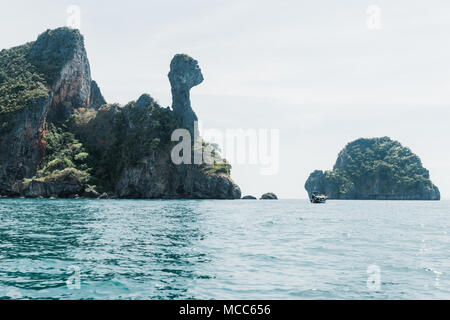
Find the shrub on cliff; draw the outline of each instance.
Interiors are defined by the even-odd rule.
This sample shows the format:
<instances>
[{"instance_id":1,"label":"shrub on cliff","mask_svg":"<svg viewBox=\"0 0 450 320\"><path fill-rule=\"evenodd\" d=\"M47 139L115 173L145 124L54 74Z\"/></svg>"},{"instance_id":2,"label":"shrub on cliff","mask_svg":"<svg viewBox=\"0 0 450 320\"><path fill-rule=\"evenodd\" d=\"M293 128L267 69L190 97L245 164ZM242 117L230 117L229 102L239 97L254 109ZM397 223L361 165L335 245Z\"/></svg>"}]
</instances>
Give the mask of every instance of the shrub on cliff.
<instances>
[{"instance_id":1,"label":"shrub on cliff","mask_svg":"<svg viewBox=\"0 0 450 320\"><path fill-rule=\"evenodd\" d=\"M62 170L57 170L46 176L36 179L37 181L46 182L60 183L77 184L84 184L89 182L90 178L89 174L84 171L79 170L74 168L66 168Z\"/></svg>"},{"instance_id":2,"label":"shrub on cliff","mask_svg":"<svg viewBox=\"0 0 450 320\"><path fill-rule=\"evenodd\" d=\"M79 181L85 182L89 182L91 169L88 163L89 159L89 155L80 141L76 139L73 133L69 132L64 128L57 127L49 123L48 129L45 135L46 151L47 155L43 158L36 175L35 178L44 181L66 179L69 174L71 179L79 178Z\"/></svg>"}]
</instances>

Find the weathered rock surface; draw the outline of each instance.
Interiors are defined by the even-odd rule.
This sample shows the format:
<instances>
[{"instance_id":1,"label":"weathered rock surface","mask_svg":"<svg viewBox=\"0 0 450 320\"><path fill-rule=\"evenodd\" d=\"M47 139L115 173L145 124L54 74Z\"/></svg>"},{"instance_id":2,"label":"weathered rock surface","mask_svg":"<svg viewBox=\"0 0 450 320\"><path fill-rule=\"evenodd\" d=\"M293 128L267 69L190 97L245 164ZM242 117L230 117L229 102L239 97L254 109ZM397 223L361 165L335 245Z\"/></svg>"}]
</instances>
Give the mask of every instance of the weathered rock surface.
<instances>
[{"instance_id":1,"label":"weathered rock surface","mask_svg":"<svg viewBox=\"0 0 450 320\"><path fill-rule=\"evenodd\" d=\"M96 82L95 81L91 81L91 88L90 92L88 105L92 108L97 109L106 104L106 102Z\"/></svg>"},{"instance_id":2,"label":"weathered rock surface","mask_svg":"<svg viewBox=\"0 0 450 320\"><path fill-rule=\"evenodd\" d=\"M87 189L86 187L83 193L82 192L82 197L87 198L98 198L100 195L101 194L94 189L95 188L89 187Z\"/></svg>"},{"instance_id":3,"label":"weathered rock surface","mask_svg":"<svg viewBox=\"0 0 450 320\"><path fill-rule=\"evenodd\" d=\"M273 193L269 192L270 193L266 193L261 196L261 199L264 200L278 200L277 196Z\"/></svg>"},{"instance_id":4,"label":"weathered rock surface","mask_svg":"<svg viewBox=\"0 0 450 320\"><path fill-rule=\"evenodd\" d=\"M20 191L20 187L19 182L25 178L34 175L36 169L39 164L44 152L45 147L43 142L44 126L51 99L51 94L49 97L40 99L33 102L30 107L22 110L12 115L8 120L16 125L8 132L2 134L0 141L0 194L11 196L18 195Z\"/></svg>"},{"instance_id":5,"label":"weathered rock surface","mask_svg":"<svg viewBox=\"0 0 450 320\"><path fill-rule=\"evenodd\" d=\"M340 153L332 171L324 171L317 170L311 173L304 186L310 198L313 192L325 193L331 199L394 200L440 200L440 190L431 182L428 171L423 167L419 157L403 146L398 142L394 141L387 137L368 139L359 139L348 144Z\"/></svg>"},{"instance_id":6,"label":"weathered rock surface","mask_svg":"<svg viewBox=\"0 0 450 320\"><path fill-rule=\"evenodd\" d=\"M89 63L85 49L83 36L77 31L64 28L60 28L55 30L49 30L40 35L32 47L30 53L30 59L34 65L43 70L47 78L52 97L50 108L47 121L58 122L64 122L77 108L88 107L92 99L97 105L102 98L96 83L92 82ZM91 100L91 88L94 91Z\"/></svg>"},{"instance_id":7,"label":"weathered rock surface","mask_svg":"<svg viewBox=\"0 0 450 320\"><path fill-rule=\"evenodd\" d=\"M197 61L190 57L184 54L176 54L172 60L170 66L170 71L168 75L171 86L172 96L172 108L176 114L180 115L183 123L183 127L189 130L191 134L198 133L194 131L194 122L198 120L196 115L191 106L190 97L190 92L191 88L198 85L204 81L203 77Z\"/></svg>"},{"instance_id":8,"label":"weathered rock surface","mask_svg":"<svg viewBox=\"0 0 450 320\"><path fill-rule=\"evenodd\" d=\"M153 159L147 159L143 165L137 167L124 170L120 178L116 188L116 193L119 198L183 198L206 199L239 199L241 195L239 187L228 177L224 175L215 175L205 174L198 165L184 165L176 166L165 156L158 156Z\"/></svg>"},{"instance_id":9,"label":"weathered rock surface","mask_svg":"<svg viewBox=\"0 0 450 320\"><path fill-rule=\"evenodd\" d=\"M249 195L247 195L241 198L244 200L256 200L257 198L253 196Z\"/></svg>"},{"instance_id":10,"label":"weathered rock surface","mask_svg":"<svg viewBox=\"0 0 450 320\"><path fill-rule=\"evenodd\" d=\"M75 195L83 194L85 189L84 185L78 182L72 183L64 183L44 182L33 180L26 189L23 190L22 195L33 198L42 197L48 198L53 197L59 197L66 198L75 197Z\"/></svg>"}]
</instances>

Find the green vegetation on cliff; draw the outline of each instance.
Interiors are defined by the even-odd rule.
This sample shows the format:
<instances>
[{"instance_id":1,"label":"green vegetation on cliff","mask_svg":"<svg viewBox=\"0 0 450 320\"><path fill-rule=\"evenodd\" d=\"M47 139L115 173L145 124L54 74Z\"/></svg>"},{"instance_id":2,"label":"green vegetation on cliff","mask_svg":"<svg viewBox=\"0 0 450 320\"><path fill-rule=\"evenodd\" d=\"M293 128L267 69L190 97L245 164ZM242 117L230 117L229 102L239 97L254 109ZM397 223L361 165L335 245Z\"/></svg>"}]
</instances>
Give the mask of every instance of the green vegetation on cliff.
<instances>
[{"instance_id":1,"label":"green vegetation on cliff","mask_svg":"<svg viewBox=\"0 0 450 320\"><path fill-rule=\"evenodd\" d=\"M67 28L61 28L54 30L48 30L39 36L35 42L31 42L24 45L2 50L0 52L0 133L5 132L13 127L12 118L15 113L27 107L32 107L34 103L42 99L46 99L49 94L49 87L55 80L64 64L70 59L77 41L83 42L83 38L79 31Z\"/></svg>"},{"instance_id":2,"label":"green vegetation on cliff","mask_svg":"<svg viewBox=\"0 0 450 320\"><path fill-rule=\"evenodd\" d=\"M15 112L19 111L28 106L32 105L33 101L48 98L48 90L46 87L46 81L44 76L29 60L28 55L32 46L32 42L24 45L5 50L0 51L0 132L4 132L11 128L13 124L10 121L11 117Z\"/></svg>"},{"instance_id":3,"label":"green vegetation on cliff","mask_svg":"<svg viewBox=\"0 0 450 320\"><path fill-rule=\"evenodd\" d=\"M231 166L226 160L221 157L220 152L219 146L215 143L209 143L205 141L202 141L202 153L206 148L210 153L212 158L212 163L209 164L204 162L201 166L202 171L207 174L217 175L222 174L230 177L231 171Z\"/></svg>"},{"instance_id":4,"label":"green vegetation on cliff","mask_svg":"<svg viewBox=\"0 0 450 320\"><path fill-rule=\"evenodd\" d=\"M412 190L416 187L428 183L428 187L433 186L429 183L429 173L427 169L423 168L420 158L416 155L408 148L403 146L398 142L386 137L378 139L360 139L347 145L345 149L339 154L338 160L334 168L344 172L355 184L364 184L368 178L378 178L386 181L385 187L394 185L405 190ZM386 188L385 193L390 191Z\"/></svg>"},{"instance_id":5,"label":"green vegetation on cliff","mask_svg":"<svg viewBox=\"0 0 450 320\"><path fill-rule=\"evenodd\" d=\"M316 171L311 174L305 186L309 194L315 191L326 192L330 198L343 199L436 199L440 198L438 188L431 182L428 170L423 167L420 158L408 148L403 146L398 142L386 137L368 139L359 139L350 143L340 152L332 171Z\"/></svg>"},{"instance_id":6,"label":"green vegetation on cliff","mask_svg":"<svg viewBox=\"0 0 450 320\"><path fill-rule=\"evenodd\" d=\"M59 182L78 181L82 183L89 183L91 179L90 173L92 170L89 165L89 155L81 142L75 138L74 134L67 131L66 128L58 128L50 123L48 130L45 135L46 151L46 155L42 160L40 165L34 178L39 181L50 182Z\"/></svg>"}]
</instances>

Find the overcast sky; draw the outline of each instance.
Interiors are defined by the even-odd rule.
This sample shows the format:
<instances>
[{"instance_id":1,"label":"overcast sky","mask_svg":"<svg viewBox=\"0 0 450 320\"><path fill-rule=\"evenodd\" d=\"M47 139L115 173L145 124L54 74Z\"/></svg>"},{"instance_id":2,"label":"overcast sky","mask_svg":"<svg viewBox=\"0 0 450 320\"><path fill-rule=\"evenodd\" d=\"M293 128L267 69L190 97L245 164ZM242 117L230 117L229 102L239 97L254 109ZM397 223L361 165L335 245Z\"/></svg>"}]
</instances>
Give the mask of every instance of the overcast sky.
<instances>
[{"instance_id":1,"label":"overcast sky","mask_svg":"<svg viewBox=\"0 0 450 320\"><path fill-rule=\"evenodd\" d=\"M144 92L149 93L164 106L171 105L170 88L167 75L171 58L177 53L186 53L198 59L206 81L191 91L192 105L205 128L228 129L280 129L280 170L276 175L264 176L257 165L235 165L231 176L241 187L243 193L258 196L271 190L283 198L306 198L303 184L313 169L331 169L340 150L349 142L360 137L391 136L418 154L444 198L450 198L449 106L450 102L450 4L449 0L405 1L374 0L318 1L245 1L184 0L180 1L28 1L17 0L0 3L0 48L7 48L33 40L44 30L66 25L69 16L67 9L69 5L77 5L81 11L81 31L84 35L93 78L97 81L107 101L123 103L136 99ZM367 8L375 4L380 10L380 29L368 28Z\"/></svg>"}]
</instances>

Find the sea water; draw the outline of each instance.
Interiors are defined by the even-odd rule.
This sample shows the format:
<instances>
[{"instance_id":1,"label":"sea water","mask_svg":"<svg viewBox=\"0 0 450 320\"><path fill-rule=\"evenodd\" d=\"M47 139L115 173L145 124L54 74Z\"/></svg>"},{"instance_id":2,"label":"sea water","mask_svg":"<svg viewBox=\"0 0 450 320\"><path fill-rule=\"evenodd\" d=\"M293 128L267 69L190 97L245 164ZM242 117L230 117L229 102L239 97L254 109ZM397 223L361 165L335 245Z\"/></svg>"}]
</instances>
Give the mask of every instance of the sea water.
<instances>
[{"instance_id":1,"label":"sea water","mask_svg":"<svg viewBox=\"0 0 450 320\"><path fill-rule=\"evenodd\" d=\"M21 199L0 199L0 298L5 299L423 299L450 299L450 201L431 202L411 201L329 201L325 204L312 204L304 200L106 200Z\"/></svg>"}]
</instances>

